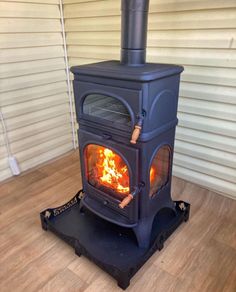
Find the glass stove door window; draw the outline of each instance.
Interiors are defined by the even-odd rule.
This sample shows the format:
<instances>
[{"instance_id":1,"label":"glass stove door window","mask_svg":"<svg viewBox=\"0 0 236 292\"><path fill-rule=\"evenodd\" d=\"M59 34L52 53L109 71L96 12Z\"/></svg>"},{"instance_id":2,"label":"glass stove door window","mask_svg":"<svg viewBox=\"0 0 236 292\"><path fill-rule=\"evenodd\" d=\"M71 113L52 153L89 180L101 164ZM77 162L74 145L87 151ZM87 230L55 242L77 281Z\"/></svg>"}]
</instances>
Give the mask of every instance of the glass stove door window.
<instances>
[{"instance_id":1,"label":"glass stove door window","mask_svg":"<svg viewBox=\"0 0 236 292\"><path fill-rule=\"evenodd\" d=\"M119 199L122 199L129 194L130 189L129 182L129 173L128 168L121 156L112 150L99 145L93 144L89 144L85 149L86 173L88 182L93 186Z\"/></svg>"},{"instance_id":2,"label":"glass stove door window","mask_svg":"<svg viewBox=\"0 0 236 292\"><path fill-rule=\"evenodd\" d=\"M150 191L149 196L151 197L157 193L163 186L167 184L169 178L170 158L170 147L166 145L163 145L157 152L152 162L152 164L150 170Z\"/></svg>"},{"instance_id":3,"label":"glass stove door window","mask_svg":"<svg viewBox=\"0 0 236 292\"><path fill-rule=\"evenodd\" d=\"M128 110L124 104L117 99L113 97L100 94L88 94L84 101L83 107L83 111L85 114L106 120L126 125L131 125L131 118Z\"/></svg>"}]
</instances>

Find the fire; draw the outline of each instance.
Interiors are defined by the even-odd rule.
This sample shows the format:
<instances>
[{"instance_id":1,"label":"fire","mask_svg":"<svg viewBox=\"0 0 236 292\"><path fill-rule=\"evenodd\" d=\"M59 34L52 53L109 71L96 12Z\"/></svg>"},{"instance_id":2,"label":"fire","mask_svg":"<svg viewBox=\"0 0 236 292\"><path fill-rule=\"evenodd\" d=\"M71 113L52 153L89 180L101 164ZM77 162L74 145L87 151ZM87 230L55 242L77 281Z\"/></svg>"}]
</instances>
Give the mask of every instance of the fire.
<instances>
[{"instance_id":1,"label":"fire","mask_svg":"<svg viewBox=\"0 0 236 292\"><path fill-rule=\"evenodd\" d=\"M91 159L95 162L89 167L92 171L93 175L93 181L96 181L96 185L101 185L111 189L116 192L124 194L128 194L130 190L129 185L129 176L128 167L120 156L116 153L111 150L111 149L96 145L97 146L93 145L93 153L89 152L89 156L94 157ZM95 149L95 154L94 152Z\"/></svg>"},{"instance_id":2,"label":"fire","mask_svg":"<svg viewBox=\"0 0 236 292\"><path fill-rule=\"evenodd\" d=\"M122 193L128 193L129 191L129 180L128 169L126 165L122 165L122 161L121 157L109 149L101 147L101 149L99 149L99 155L100 159L98 163L97 162L98 173L98 177L101 183L102 184L107 187L110 187L115 190Z\"/></svg>"},{"instance_id":3,"label":"fire","mask_svg":"<svg viewBox=\"0 0 236 292\"><path fill-rule=\"evenodd\" d=\"M152 185L155 179L155 175L156 175L154 166L152 166L150 170L150 184Z\"/></svg>"}]
</instances>

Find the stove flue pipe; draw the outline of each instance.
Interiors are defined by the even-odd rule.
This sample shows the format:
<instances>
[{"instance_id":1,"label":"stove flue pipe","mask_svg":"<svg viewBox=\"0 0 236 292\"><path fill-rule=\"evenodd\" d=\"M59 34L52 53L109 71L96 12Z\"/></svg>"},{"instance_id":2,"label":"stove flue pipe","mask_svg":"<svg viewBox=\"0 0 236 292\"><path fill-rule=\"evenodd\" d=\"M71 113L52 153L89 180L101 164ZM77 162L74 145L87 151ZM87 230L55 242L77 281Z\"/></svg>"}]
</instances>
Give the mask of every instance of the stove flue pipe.
<instances>
[{"instance_id":1,"label":"stove flue pipe","mask_svg":"<svg viewBox=\"0 0 236 292\"><path fill-rule=\"evenodd\" d=\"M122 0L121 9L122 13L121 28L121 64L132 66L136 66L145 64L146 58L147 29L148 24L148 20L149 0Z\"/></svg>"}]
</instances>

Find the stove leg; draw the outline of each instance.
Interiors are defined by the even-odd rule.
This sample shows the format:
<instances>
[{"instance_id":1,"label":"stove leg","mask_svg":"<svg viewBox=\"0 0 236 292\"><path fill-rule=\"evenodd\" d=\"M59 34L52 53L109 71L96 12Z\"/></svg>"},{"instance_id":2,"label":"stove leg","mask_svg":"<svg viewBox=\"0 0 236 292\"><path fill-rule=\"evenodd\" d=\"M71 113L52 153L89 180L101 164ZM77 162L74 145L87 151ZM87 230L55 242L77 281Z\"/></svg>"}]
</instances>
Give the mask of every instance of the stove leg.
<instances>
[{"instance_id":1,"label":"stove leg","mask_svg":"<svg viewBox=\"0 0 236 292\"><path fill-rule=\"evenodd\" d=\"M83 214L84 214L84 206L82 202L82 199L79 204L79 212Z\"/></svg>"},{"instance_id":2,"label":"stove leg","mask_svg":"<svg viewBox=\"0 0 236 292\"><path fill-rule=\"evenodd\" d=\"M130 285L130 278L126 275L122 275L118 281L117 283L120 288L124 290Z\"/></svg>"},{"instance_id":3,"label":"stove leg","mask_svg":"<svg viewBox=\"0 0 236 292\"><path fill-rule=\"evenodd\" d=\"M41 226L43 230L47 231L48 229L48 225L46 220L44 216L44 215L41 214L40 216L41 222Z\"/></svg>"},{"instance_id":4,"label":"stove leg","mask_svg":"<svg viewBox=\"0 0 236 292\"><path fill-rule=\"evenodd\" d=\"M152 232L153 217L149 218L148 218L141 220L137 226L133 228L133 230L136 236L138 242L138 246L142 248L148 248L150 244L151 230Z\"/></svg>"},{"instance_id":5,"label":"stove leg","mask_svg":"<svg viewBox=\"0 0 236 292\"><path fill-rule=\"evenodd\" d=\"M75 254L80 257L81 257L82 253L81 247L78 241L76 239L74 246L75 250Z\"/></svg>"}]
</instances>

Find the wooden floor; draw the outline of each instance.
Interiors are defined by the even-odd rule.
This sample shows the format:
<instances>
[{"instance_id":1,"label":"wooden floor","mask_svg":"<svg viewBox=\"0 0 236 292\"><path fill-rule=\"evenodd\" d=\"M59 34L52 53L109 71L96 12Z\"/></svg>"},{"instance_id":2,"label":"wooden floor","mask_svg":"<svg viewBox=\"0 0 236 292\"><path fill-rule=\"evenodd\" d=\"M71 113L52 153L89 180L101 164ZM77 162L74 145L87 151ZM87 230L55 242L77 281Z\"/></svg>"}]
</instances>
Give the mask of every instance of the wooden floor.
<instances>
[{"instance_id":1,"label":"wooden floor","mask_svg":"<svg viewBox=\"0 0 236 292\"><path fill-rule=\"evenodd\" d=\"M39 218L39 211L49 207L55 207L67 201L81 188L80 169L78 158L78 152L74 152L60 159L0 185L0 292L23 291L29 292L34 291L87 291L101 292L112 291L121 291L114 280L84 257L78 258L72 249L49 232L42 231ZM190 183L174 178L172 191L174 199L183 199L191 203L191 217L189 222L184 224L169 238L161 252L156 252L140 271L135 275L127 291L165 292L169 291L188 292L202 291L213 292L236 292L236 201L228 199Z\"/></svg>"}]
</instances>

